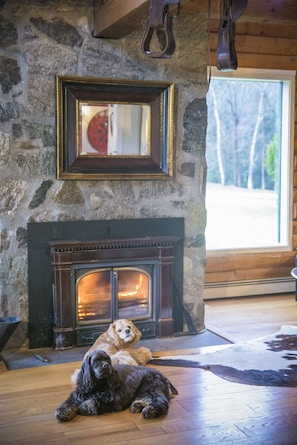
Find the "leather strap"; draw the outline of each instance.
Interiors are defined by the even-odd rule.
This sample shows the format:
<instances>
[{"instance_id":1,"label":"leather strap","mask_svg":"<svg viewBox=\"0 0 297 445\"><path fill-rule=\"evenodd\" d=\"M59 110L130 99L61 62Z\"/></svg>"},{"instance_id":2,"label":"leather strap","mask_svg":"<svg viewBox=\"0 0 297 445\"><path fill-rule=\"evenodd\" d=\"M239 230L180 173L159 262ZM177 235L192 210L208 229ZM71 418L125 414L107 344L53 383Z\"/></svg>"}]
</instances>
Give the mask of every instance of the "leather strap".
<instances>
[{"instance_id":1,"label":"leather strap","mask_svg":"<svg viewBox=\"0 0 297 445\"><path fill-rule=\"evenodd\" d=\"M223 71L229 71L237 69L237 58L235 46L235 24L232 18L232 0L221 0L221 13L218 32L218 40L216 54L216 63L218 70Z\"/></svg>"},{"instance_id":2,"label":"leather strap","mask_svg":"<svg viewBox=\"0 0 297 445\"><path fill-rule=\"evenodd\" d=\"M238 20L244 12L246 8L248 1L249 0L232 0L231 10L232 12L232 19L234 22Z\"/></svg>"},{"instance_id":3,"label":"leather strap","mask_svg":"<svg viewBox=\"0 0 297 445\"><path fill-rule=\"evenodd\" d=\"M216 56L216 62L217 68L221 71L228 71L237 69L237 58L235 46L235 23L230 20L224 20L221 25L218 31L218 40Z\"/></svg>"}]
</instances>

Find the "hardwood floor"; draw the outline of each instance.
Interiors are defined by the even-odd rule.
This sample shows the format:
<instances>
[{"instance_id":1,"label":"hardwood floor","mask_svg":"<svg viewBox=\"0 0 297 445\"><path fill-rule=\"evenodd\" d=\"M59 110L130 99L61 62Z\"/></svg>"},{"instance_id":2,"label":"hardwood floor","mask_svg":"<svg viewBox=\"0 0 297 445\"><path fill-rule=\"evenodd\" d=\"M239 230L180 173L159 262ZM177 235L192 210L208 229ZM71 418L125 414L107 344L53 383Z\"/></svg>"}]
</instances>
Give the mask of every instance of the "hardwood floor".
<instances>
[{"instance_id":1,"label":"hardwood floor","mask_svg":"<svg viewBox=\"0 0 297 445\"><path fill-rule=\"evenodd\" d=\"M271 296L250 297L238 298L228 298L220 300L209 300L205 301L205 323L208 328L234 342L244 341L260 337L278 331L282 325L288 324L291 325L297 325L297 303L295 299L295 294L279 294Z\"/></svg>"},{"instance_id":2,"label":"hardwood floor","mask_svg":"<svg viewBox=\"0 0 297 445\"><path fill-rule=\"evenodd\" d=\"M57 423L54 417L54 412L58 404L66 398L71 390L70 375L79 363L50 365L13 371L8 371L0 367L0 443L8 445L20 444L24 445L47 444L60 445L68 444L90 445L102 443L128 445L158 445L165 441L171 445L212 445L216 444L231 445L297 445L297 388L256 387L228 382L207 371L199 369L159 367L162 372L170 378L179 391L179 395L172 400L169 412L166 417L154 420L144 420L140 414L132 414L128 411L108 414L96 417L76 417L73 421L63 424ZM296 301L292 306L282 298L283 307L278 305L276 297L271 297L270 302L268 298L260 305L257 299L253 300L254 311L246 299L237 302L224 300L207 302L207 317L221 329L238 337L255 337L266 333L269 325L275 328L282 324L296 324ZM229 320L223 321L223 313L227 313ZM263 329L257 325L262 319ZM286 321L282 316L287 311Z\"/></svg>"}]
</instances>

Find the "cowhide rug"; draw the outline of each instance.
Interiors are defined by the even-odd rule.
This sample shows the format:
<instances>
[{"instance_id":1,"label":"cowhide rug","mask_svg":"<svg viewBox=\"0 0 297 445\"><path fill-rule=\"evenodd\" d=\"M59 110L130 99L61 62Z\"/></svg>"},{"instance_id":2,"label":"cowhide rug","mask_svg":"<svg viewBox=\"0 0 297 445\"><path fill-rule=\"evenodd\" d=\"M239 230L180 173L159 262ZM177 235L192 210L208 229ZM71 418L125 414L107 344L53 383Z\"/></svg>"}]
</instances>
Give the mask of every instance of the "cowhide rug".
<instances>
[{"instance_id":1,"label":"cowhide rug","mask_svg":"<svg viewBox=\"0 0 297 445\"><path fill-rule=\"evenodd\" d=\"M206 369L223 378L229 381L251 385L264 386L278 386L297 387L297 326L284 325L277 333L270 335L244 343L229 345L221 349L211 353L203 354L195 354L179 356L166 356L154 359L149 363L153 365L192 367Z\"/></svg>"}]
</instances>

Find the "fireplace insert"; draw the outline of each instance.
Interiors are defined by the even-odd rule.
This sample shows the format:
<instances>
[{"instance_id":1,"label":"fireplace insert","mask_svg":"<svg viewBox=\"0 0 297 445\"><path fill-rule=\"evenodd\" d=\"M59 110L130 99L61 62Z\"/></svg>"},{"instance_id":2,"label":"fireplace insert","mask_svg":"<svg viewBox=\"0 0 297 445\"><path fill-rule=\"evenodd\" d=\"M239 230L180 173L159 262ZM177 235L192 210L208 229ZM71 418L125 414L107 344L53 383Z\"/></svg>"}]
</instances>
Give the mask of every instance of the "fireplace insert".
<instances>
[{"instance_id":1,"label":"fireplace insert","mask_svg":"<svg viewBox=\"0 0 297 445\"><path fill-rule=\"evenodd\" d=\"M59 350L79 345L92 344L96 339L109 325L113 321L120 318L130 318L142 332L142 337L157 337L172 336L174 331L172 266L174 261L174 247L179 239L173 236L160 236L143 238L85 241L50 241L54 278L53 287L54 295L53 302L54 323L53 327L54 337L54 347Z\"/></svg>"},{"instance_id":2,"label":"fireplace insert","mask_svg":"<svg viewBox=\"0 0 297 445\"><path fill-rule=\"evenodd\" d=\"M108 327L110 322L118 318L132 318L137 327L142 331L143 338L170 336L183 331L184 314L183 303L183 268L184 218L147 218L141 219L28 223L28 283L29 305L29 348L38 348L52 346L60 348L89 344ZM68 245L62 248L60 243ZM101 297L97 298L99 291Z\"/></svg>"}]
</instances>

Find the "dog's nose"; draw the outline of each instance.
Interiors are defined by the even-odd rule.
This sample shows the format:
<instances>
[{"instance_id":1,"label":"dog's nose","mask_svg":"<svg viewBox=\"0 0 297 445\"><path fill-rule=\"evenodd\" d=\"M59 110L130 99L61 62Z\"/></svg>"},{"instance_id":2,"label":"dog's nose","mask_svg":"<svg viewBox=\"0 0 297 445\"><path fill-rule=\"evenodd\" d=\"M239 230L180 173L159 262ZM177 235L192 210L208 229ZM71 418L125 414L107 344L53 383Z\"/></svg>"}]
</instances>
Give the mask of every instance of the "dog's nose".
<instances>
[{"instance_id":1,"label":"dog's nose","mask_svg":"<svg viewBox=\"0 0 297 445\"><path fill-rule=\"evenodd\" d=\"M107 368L108 367L108 363L107 362L103 362L102 365L103 368Z\"/></svg>"},{"instance_id":2,"label":"dog's nose","mask_svg":"<svg viewBox=\"0 0 297 445\"><path fill-rule=\"evenodd\" d=\"M126 331L126 334L128 334L130 333L130 329L126 329L125 333Z\"/></svg>"}]
</instances>

